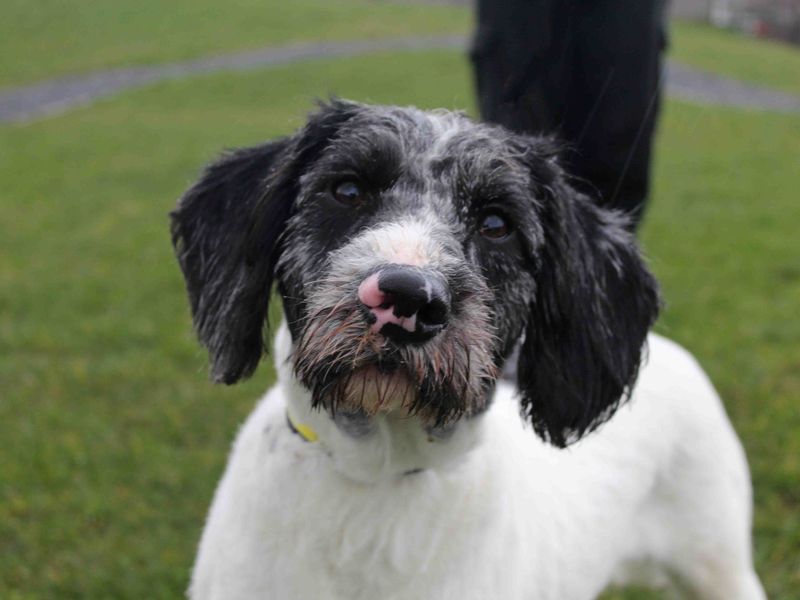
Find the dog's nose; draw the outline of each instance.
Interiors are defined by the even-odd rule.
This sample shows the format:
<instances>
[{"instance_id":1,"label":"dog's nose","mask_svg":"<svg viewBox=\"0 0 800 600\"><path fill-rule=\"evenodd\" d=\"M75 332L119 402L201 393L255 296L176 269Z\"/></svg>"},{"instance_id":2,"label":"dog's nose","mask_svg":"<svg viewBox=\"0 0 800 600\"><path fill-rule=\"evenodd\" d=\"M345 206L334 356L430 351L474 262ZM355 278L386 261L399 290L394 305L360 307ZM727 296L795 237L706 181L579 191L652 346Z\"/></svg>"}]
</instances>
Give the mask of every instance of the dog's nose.
<instances>
[{"instance_id":1,"label":"dog's nose","mask_svg":"<svg viewBox=\"0 0 800 600\"><path fill-rule=\"evenodd\" d=\"M437 274L412 267L397 265L391 265L367 277L358 287L358 299L366 307L371 330L380 333L398 343L421 343L430 339L440 332L447 324L450 310L450 296L445 281Z\"/></svg>"}]
</instances>

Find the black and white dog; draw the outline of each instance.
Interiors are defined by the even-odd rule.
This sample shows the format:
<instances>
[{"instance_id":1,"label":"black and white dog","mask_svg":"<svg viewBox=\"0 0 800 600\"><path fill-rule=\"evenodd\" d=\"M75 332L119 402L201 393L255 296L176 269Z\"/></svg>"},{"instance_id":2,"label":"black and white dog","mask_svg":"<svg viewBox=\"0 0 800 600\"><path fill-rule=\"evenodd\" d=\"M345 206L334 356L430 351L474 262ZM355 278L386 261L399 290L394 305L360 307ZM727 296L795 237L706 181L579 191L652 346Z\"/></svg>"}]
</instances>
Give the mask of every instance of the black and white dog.
<instances>
[{"instance_id":1,"label":"black and white dog","mask_svg":"<svg viewBox=\"0 0 800 600\"><path fill-rule=\"evenodd\" d=\"M570 187L551 140L521 136L450 113L332 101L321 106L296 135L228 154L208 168L172 213L172 236L186 281L196 330L210 354L213 380L231 384L253 373L264 352L263 332L273 283L281 294L285 318L274 342L279 381L259 404L239 434L208 517L189 589L193 599L593 599L610 583L676 584L688 593L707 599L757 599L765 597L751 561L751 489L745 456L714 389L692 357L673 342L648 333L659 308L658 290L620 216L599 209ZM498 378L520 339L515 386Z\"/></svg>"}]
</instances>

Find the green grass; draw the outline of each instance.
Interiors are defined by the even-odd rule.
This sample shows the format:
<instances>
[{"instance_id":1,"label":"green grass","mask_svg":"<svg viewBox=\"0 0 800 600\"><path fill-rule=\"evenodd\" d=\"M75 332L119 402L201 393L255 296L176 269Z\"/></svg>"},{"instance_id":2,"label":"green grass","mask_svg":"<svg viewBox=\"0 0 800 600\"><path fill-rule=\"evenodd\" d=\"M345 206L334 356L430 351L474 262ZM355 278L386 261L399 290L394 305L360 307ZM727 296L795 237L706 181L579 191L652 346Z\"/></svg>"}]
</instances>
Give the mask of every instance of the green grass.
<instances>
[{"instance_id":1,"label":"green grass","mask_svg":"<svg viewBox=\"0 0 800 600\"><path fill-rule=\"evenodd\" d=\"M668 104L661 132L653 213L642 236L667 293L668 308L659 329L681 340L699 356L718 387L748 452L755 490L756 558L771 598L800 598L800 412L796 403L800 397L800 245L796 231L800 218L797 190L800 185L800 116L748 115L726 110Z\"/></svg>"},{"instance_id":2,"label":"green grass","mask_svg":"<svg viewBox=\"0 0 800 600\"><path fill-rule=\"evenodd\" d=\"M222 3L209 0L174 0L166 4L159 0L74 0L0 0L0 89L44 79L116 67L160 63L299 41L357 39L470 32L471 10L461 6L426 6L398 1L330 0L231 0ZM800 51L795 47L757 39L695 23L673 22L670 27L670 57L687 65L800 95Z\"/></svg>"},{"instance_id":3,"label":"green grass","mask_svg":"<svg viewBox=\"0 0 800 600\"><path fill-rule=\"evenodd\" d=\"M800 95L800 51L798 47L776 42L747 37L738 33L718 29L705 25L675 21L671 26L670 55L676 61L711 72Z\"/></svg>"},{"instance_id":4,"label":"green grass","mask_svg":"<svg viewBox=\"0 0 800 600\"><path fill-rule=\"evenodd\" d=\"M158 0L0 0L0 89L42 79L114 67L159 63L299 41L378 38L390 36L468 33L471 21L470 9L457 6L424 6L403 2L359 0L295 0L289 3L276 0L231 0L222 3L209 0L174 0L166 4ZM795 47L751 38L697 24L676 21L670 25L670 57L685 64L800 95L800 51Z\"/></svg>"},{"instance_id":5,"label":"green grass","mask_svg":"<svg viewBox=\"0 0 800 600\"><path fill-rule=\"evenodd\" d=\"M158 63L300 41L378 38L411 35L426 35L467 31L471 13L464 8L445 6L422 6L414 3L364 0L171 0L167 2L160 0L0 0L0 88L52 77L112 67Z\"/></svg>"},{"instance_id":6,"label":"green grass","mask_svg":"<svg viewBox=\"0 0 800 600\"><path fill-rule=\"evenodd\" d=\"M333 92L356 99L435 107L470 107L470 76L464 60L450 52L380 56L160 84L56 119L0 130L0 210L0 437L4 445L0 465L0 598L175 598L184 589L203 519L236 427L272 379L270 368L260 370L253 381L231 389L207 383L205 356L192 337L181 278L168 239L166 214L203 164L222 148L246 144L291 131L301 123L313 97ZM755 485L756 564L772 598L800 598L800 414L795 403L800 395L800 267L797 244L800 118L712 109L668 102L662 124L656 166L656 192L642 237L669 304L658 328L695 351L719 387L749 454ZM649 598L652 594L629 592L607 598Z\"/></svg>"}]
</instances>

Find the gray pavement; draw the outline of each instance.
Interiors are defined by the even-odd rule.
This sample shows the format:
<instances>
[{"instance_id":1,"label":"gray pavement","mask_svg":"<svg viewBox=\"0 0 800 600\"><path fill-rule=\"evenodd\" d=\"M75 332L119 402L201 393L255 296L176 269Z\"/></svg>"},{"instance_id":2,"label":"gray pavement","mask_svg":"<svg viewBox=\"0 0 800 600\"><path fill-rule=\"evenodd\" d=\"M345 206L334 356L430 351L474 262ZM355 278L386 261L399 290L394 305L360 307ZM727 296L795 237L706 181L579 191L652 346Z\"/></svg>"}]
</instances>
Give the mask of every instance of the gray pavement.
<instances>
[{"instance_id":1,"label":"gray pavement","mask_svg":"<svg viewBox=\"0 0 800 600\"><path fill-rule=\"evenodd\" d=\"M188 61L149 66L121 68L49 80L34 84L0 91L0 123L22 123L61 113L125 91L161 81L226 71L245 71L312 60L351 57L381 52L394 52L442 49L465 51L469 40L463 36L437 36L358 41L326 42L298 44L204 58ZM728 106L749 109L788 112L800 112L800 97L745 83L670 62L666 72L666 90L668 95L698 103Z\"/></svg>"}]
</instances>

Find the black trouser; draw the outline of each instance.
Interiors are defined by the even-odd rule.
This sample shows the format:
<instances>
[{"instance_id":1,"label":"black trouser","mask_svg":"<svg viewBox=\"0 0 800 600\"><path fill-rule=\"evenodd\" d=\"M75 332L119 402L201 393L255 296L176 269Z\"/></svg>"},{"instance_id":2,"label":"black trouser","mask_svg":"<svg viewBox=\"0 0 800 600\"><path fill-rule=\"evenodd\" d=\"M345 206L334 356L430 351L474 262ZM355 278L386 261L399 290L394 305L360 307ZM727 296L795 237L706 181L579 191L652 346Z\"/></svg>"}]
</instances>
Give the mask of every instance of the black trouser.
<instances>
[{"instance_id":1,"label":"black trouser","mask_svg":"<svg viewBox=\"0 0 800 600\"><path fill-rule=\"evenodd\" d=\"M637 226L648 194L651 144L659 108L662 55L665 45L665 0L478 0L478 25L472 51L481 114L484 119L523 133L556 133L569 145L565 163L579 188L597 198L598 203L628 212Z\"/></svg>"}]
</instances>

